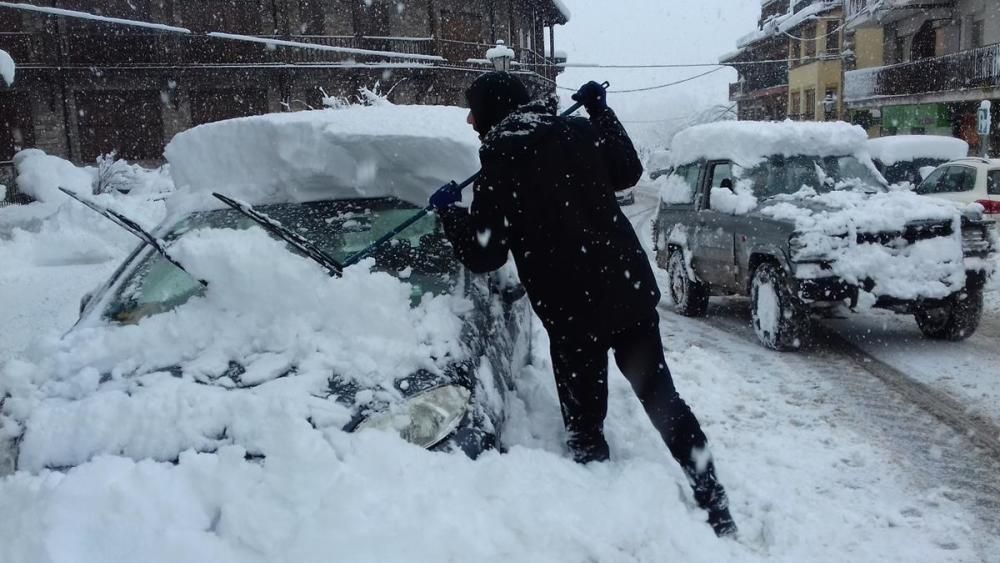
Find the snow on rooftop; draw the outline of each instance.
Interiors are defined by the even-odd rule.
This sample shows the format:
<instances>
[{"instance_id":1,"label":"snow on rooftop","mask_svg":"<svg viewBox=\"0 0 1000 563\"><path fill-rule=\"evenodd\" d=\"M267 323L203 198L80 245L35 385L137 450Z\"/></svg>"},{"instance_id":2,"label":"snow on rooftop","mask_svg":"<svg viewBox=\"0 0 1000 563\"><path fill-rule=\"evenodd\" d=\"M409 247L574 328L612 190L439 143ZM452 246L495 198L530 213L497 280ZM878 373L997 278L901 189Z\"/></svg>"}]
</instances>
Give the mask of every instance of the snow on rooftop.
<instances>
[{"instance_id":1,"label":"snow on rooftop","mask_svg":"<svg viewBox=\"0 0 1000 563\"><path fill-rule=\"evenodd\" d=\"M451 180L461 181L478 170L478 137L466 122L467 110L455 107L394 105L384 102L379 105L246 117L206 124L178 134L164 150L175 184L185 194L198 194L197 205L208 204L211 191L223 192L252 203L392 196L423 206L434 191Z\"/></svg>"},{"instance_id":2,"label":"snow on rooftop","mask_svg":"<svg viewBox=\"0 0 1000 563\"><path fill-rule=\"evenodd\" d=\"M903 161L924 158L951 160L962 158L968 155L969 147L966 141L960 139L936 135L902 135L870 139L868 147L873 159L879 160L887 166Z\"/></svg>"},{"instance_id":3,"label":"snow on rooftop","mask_svg":"<svg viewBox=\"0 0 1000 563\"><path fill-rule=\"evenodd\" d=\"M11 86L14 82L16 69L15 63L11 56L4 50L0 49L0 75L6 83L7 86Z\"/></svg>"},{"instance_id":4,"label":"snow on rooftop","mask_svg":"<svg viewBox=\"0 0 1000 563\"><path fill-rule=\"evenodd\" d=\"M742 49L761 40L780 34L787 33L803 23L820 15L825 12L839 7L843 4L841 0L820 0L796 13L789 13L773 16L764 22L761 28L741 37L737 41L737 48Z\"/></svg>"},{"instance_id":5,"label":"snow on rooftop","mask_svg":"<svg viewBox=\"0 0 1000 563\"><path fill-rule=\"evenodd\" d=\"M765 122L738 121L734 122L720 122L692 127L677 134L673 139L671 150L675 164L684 164L703 159L720 159L731 160L744 166L750 166L772 155L789 155L803 154L821 156L837 156L852 155L866 151L867 133L860 127L841 122L828 123L814 122Z\"/></svg>"}]
</instances>

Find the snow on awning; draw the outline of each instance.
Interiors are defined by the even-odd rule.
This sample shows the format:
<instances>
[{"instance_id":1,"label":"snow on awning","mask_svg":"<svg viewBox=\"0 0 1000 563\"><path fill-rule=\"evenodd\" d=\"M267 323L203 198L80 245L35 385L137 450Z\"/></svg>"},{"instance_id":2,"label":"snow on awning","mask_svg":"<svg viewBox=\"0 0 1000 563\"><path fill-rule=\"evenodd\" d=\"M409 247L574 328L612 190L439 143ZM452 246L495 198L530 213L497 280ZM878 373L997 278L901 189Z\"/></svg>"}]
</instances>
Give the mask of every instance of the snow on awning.
<instances>
[{"instance_id":1,"label":"snow on awning","mask_svg":"<svg viewBox=\"0 0 1000 563\"><path fill-rule=\"evenodd\" d=\"M478 170L478 137L466 121L467 110L455 107L391 105L390 104L254 116L205 124L176 135L164 151L175 183L181 189L172 209L195 207L217 207L209 195L215 190L251 203L363 198L393 196L423 207L433 191L451 180L461 181Z\"/></svg>"}]
</instances>

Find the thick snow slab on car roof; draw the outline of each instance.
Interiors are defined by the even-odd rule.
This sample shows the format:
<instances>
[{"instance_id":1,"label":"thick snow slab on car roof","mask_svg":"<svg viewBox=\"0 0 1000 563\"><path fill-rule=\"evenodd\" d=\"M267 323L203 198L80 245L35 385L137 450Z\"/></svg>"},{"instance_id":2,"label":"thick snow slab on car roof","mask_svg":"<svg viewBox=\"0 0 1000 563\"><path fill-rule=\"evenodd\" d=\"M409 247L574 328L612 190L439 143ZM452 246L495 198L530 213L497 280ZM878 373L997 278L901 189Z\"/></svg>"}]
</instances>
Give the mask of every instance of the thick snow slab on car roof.
<instances>
[{"instance_id":1,"label":"thick snow slab on car roof","mask_svg":"<svg viewBox=\"0 0 1000 563\"><path fill-rule=\"evenodd\" d=\"M952 160L968 156L969 147L966 141L960 139L936 135L901 135L873 139L869 140L869 150L873 159L879 160L886 165L890 166L898 162L922 158L929 158L945 160Z\"/></svg>"},{"instance_id":2,"label":"thick snow slab on car roof","mask_svg":"<svg viewBox=\"0 0 1000 563\"><path fill-rule=\"evenodd\" d=\"M275 114L234 119L202 125L179 134L169 143L165 152L175 184L186 195L194 194L201 203L209 206L210 192L219 191L252 203L394 196L421 206L435 190L448 181L462 180L479 169L478 138L466 121L466 110L455 107L431 106L406 106L386 104L375 106L352 106L348 108ZM190 200L182 196L181 201L190 206Z\"/></svg>"},{"instance_id":3,"label":"thick snow slab on car roof","mask_svg":"<svg viewBox=\"0 0 1000 563\"><path fill-rule=\"evenodd\" d=\"M790 156L799 154L821 156L842 156L866 153L867 133L860 127L841 122L830 123L768 122L739 121L735 122L720 122L692 127L680 132L674 137L671 148L675 164L681 165L701 160L731 160L743 166L750 166L769 156L777 155Z\"/></svg>"}]
</instances>

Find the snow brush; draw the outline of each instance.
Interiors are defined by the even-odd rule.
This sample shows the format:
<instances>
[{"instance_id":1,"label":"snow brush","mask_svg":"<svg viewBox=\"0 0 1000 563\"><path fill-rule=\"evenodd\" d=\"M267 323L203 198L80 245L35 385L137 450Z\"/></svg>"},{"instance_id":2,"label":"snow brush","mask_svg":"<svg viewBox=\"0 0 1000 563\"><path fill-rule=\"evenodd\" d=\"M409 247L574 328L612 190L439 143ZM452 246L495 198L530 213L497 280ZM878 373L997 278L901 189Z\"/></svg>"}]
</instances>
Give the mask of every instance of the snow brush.
<instances>
[{"instance_id":1,"label":"snow brush","mask_svg":"<svg viewBox=\"0 0 1000 563\"><path fill-rule=\"evenodd\" d=\"M396 236L434 211L434 207L429 205L419 211L413 216L402 223L364 249L345 259L342 266L346 268L357 263L370 255L383 245L389 242ZM562 113L561 112L560 117L568 117L580 109L584 105L581 103L575 103ZM477 180L480 175L481 171L476 173L458 185L459 189L463 190ZM603 82L602 86L605 90L611 85L607 82Z\"/></svg>"}]
</instances>

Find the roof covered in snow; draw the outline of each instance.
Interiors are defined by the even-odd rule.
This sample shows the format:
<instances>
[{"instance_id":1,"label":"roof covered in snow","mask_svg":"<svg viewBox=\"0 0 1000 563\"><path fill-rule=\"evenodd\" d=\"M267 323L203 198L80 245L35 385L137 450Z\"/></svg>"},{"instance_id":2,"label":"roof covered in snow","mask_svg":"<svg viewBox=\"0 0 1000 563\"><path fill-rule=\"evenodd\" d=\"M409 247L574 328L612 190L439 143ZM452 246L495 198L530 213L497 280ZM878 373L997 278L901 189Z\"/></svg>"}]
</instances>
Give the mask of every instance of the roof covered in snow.
<instances>
[{"instance_id":1,"label":"roof covered in snow","mask_svg":"<svg viewBox=\"0 0 1000 563\"><path fill-rule=\"evenodd\" d=\"M757 42L779 35L790 32L805 22L815 18L833 9L840 8L843 4L842 0L817 0L812 4L795 13L789 13L773 16L763 23L761 28L741 37L737 41L737 47L741 50ZM733 58L731 53L728 57Z\"/></svg>"},{"instance_id":2,"label":"roof covered in snow","mask_svg":"<svg viewBox=\"0 0 1000 563\"><path fill-rule=\"evenodd\" d=\"M436 189L451 180L461 181L478 170L478 137L466 122L466 110L455 107L431 106L406 106L384 103L374 106L351 106L347 108L254 116L206 124L178 134L167 146L165 154L184 206L192 205L187 195L197 195L198 204L211 205L210 192L219 191L252 203L362 198L392 196L423 206Z\"/></svg>"},{"instance_id":3,"label":"roof covered in snow","mask_svg":"<svg viewBox=\"0 0 1000 563\"><path fill-rule=\"evenodd\" d=\"M869 150L873 159L879 160L886 165L890 166L898 162L922 158L927 158L945 160L952 160L968 156L969 147L966 141L956 138L934 135L901 135L873 139L869 140Z\"/></svg>"},{"instance_id":4,"label":"roof covered in snow","mask_svg":"<svg viewBox=\"0 0 1000 563\"><path fill-rule=\"evenodd\" d=\"M822 156L843 156L866 152L867 134L863 128L842 122L827 123L815 122L775 122L732 121L714 123L692 127L680 132L674 137L671 148L675 164L685 164L704 159L708 160L721 159L730 160L745 166L750 166L772 155L790 156L800 154Z\"/></svg>"}]
</instances>

